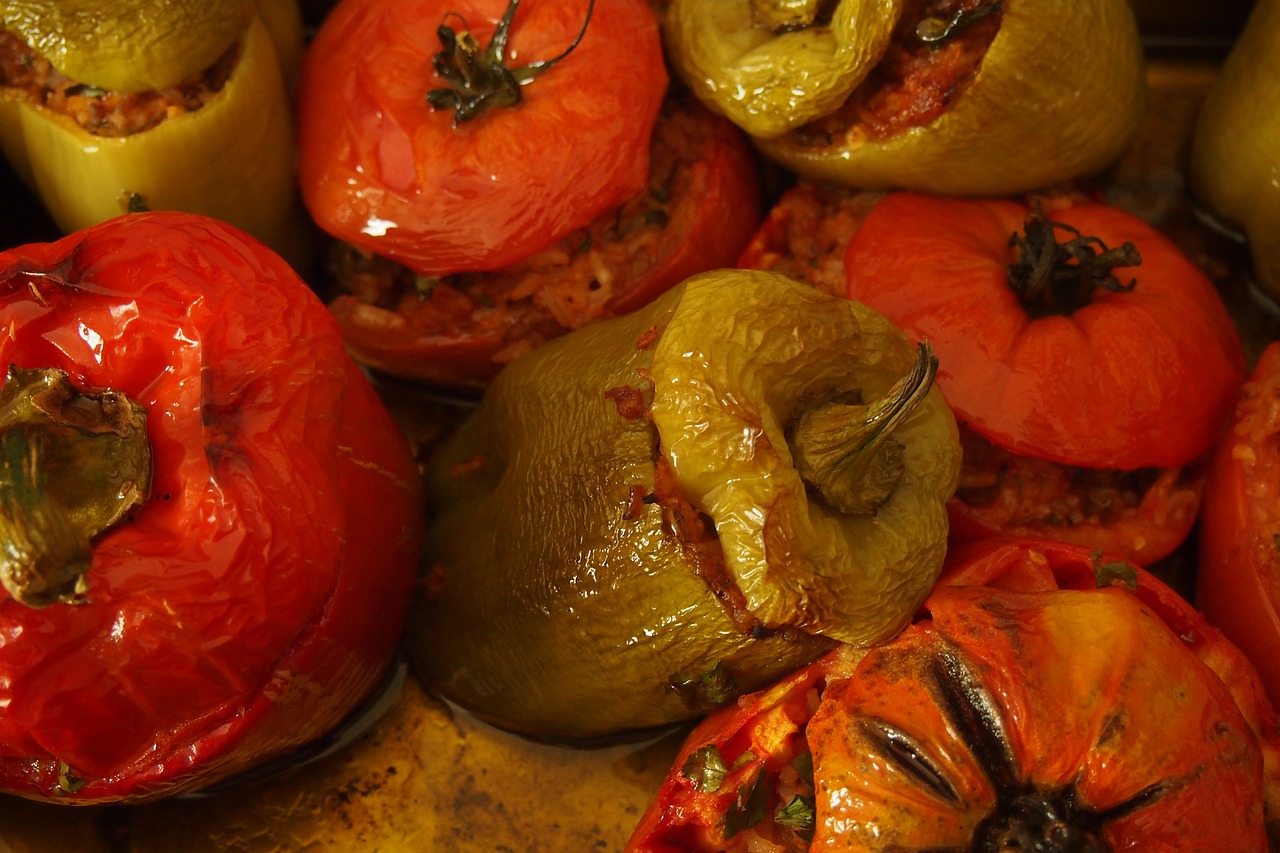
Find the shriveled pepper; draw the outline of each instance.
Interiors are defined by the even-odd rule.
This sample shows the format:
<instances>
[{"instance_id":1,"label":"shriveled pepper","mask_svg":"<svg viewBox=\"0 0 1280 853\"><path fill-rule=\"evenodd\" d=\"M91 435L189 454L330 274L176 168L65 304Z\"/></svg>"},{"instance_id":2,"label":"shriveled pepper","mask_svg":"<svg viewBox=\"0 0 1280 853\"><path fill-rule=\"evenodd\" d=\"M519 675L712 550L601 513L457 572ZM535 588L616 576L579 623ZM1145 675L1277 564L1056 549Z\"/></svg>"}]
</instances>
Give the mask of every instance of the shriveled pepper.
<instances>
[{"instance_id":1,"label":"shriveled pepper","mask_svg":"<svg viewBox=\"0 0 1280 853\"><path fill-rule=\"evenodd\" d=\"M717 271L693 277L639 312L577 330L513 362L496 378L476 411L429 461L427 478L430 503L442 509L429 528L427 569L411 630L411 652L426 679L457 703L501 726L545 737L592 738L684 720L781 675L841 640L864 645L899 631L931 587L941 564L947 531L945 503L956 486L960 453L954 418L932 386L935 359L874 311L769 272Z\"/></svg>"},{"instance_id":2,"label":"shriveled pepper","mask_svg":"<svg viewBox=\"0 0 1280 853\"><path fill-rule=\"evenodd\" d=\"M680 48L669 53L679 73L702 99L753 136L771 138L839 108L884 53L903 4L902 0L845 0L824 16L820 3L791 0L762 0L735 2L720 0L675 0L670 7L667 20L668 37Z\"/></svg>"},{"instance_id":3,"label":"shriveled pepper","mask_svg":"<svg viewBox=\"0 0 1280 853\"><path fill-rule=\"evenodd\" d=\"M851 37L876 59L867 64L863 53L842 42L839 24L854 2L836 3L829 19L820 14L777 36L759 22L794 4L778 0L673 0L666 37L674 67L713 105L734 99L746 68L765 94L794 80L797 93L765 102L777 112L810 102L809 77L792 69L833 65L847 70L853 55L867 69L847 96L815 115L787 131L785 118L767 122L753 114L745 125L766 155L803 176L863 188L907 188L966 195L1018 193L1099 171L1119 156L1136 133L1145 97L1144 55L1128 0L1088 0L1067 4L1046 0L904 0L887 44L878 25L860 26ZM779 55L747 50L762 41ZM747 15L745 8L773 10L773 14ZM690 10L707 6L698 18ZM719 69L706 59L718 56Z\"/></svg>"},{"instance_id":4,"label":"shriveled pepper","mask_svg":"<svg viewBox=\"0 0 1280 853\"><path fill-rule=\"evenodd\" d=\"M294 135L290 90L302 50L301 16L296 0L269 0L260 4L151 4L138 11L95 2L64 3L7 2L0 42L0 148L23 180L32 187L62 231L72 232L133 209L175 209L212 216L247 230L295 263L304 262L305 219L296 185Z\"/></svg>"},{"instance_id":5,"label":"shriveled pepper","mask_svg":"<svg viewBox=\"0 0 1280 853\"><path fill-rule=\"evenodd\" d=\"M1189 185L1196 200L1231 227L1243 230L1249 244L1254 276L1261 289L1273 299L1280 299L1280 1L1258 0L1204 102L1194 128L1188 164Z\"/></svg>"}]
</instances>

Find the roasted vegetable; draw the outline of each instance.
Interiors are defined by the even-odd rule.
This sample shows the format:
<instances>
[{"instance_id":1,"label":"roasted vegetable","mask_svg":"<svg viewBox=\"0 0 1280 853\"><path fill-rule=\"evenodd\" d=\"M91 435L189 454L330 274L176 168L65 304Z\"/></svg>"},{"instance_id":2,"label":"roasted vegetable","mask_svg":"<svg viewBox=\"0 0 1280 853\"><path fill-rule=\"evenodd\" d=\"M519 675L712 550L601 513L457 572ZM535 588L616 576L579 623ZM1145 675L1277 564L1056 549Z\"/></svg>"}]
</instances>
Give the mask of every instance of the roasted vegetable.
<instances>
[{"instance_id":1,"label":"roasted vegetable","mask_svg":"<svg viewBox=\"0 0 1280 853\"><path fill-rule=\"evenodd\" d=\"M665 39L674 64L695 93L754 133L764 154L803 176L864 188L909 188L956 194L984 195L1020 192L1099 171L1117 159L1136 134L1145 96L1144 57L1128 0L1089 0L1068 4L1047 0L914 0L879 4L881 18L869 14L870 3L848 0L830 4L801 4L764 0L672 0ZM771 22L796 6L813 11L775 33ZM783 112L801 104L804 123L793 128ZM834 71L812 74L799 70L820 68L843 71L836 86ZM893 35L885 40L884 21L895 20ZM846 99L830 97L835 90L851 89Z\"/></svg>"},{"instance_id":2,"label":"roasted vegetable","mask_svg":"<svg viewBox=\"0 0 1280 853\"><path fill-rule=\"evenodd\" d=\"M837 640L870 644L899 630L927 592L940 566L947 531L944 504L954 488L960 458L953 419L930 384L935 362L877 313L774 274L720 270L693 277L639 312L574 331L513 362L494 380L478 409L428 463L428 500L440 510L429 529L427 568L411 625L411 651L421 674L445 695L493 723L541 736L588 738L684 720L811 659Z\"/></svg>"},{"instance_id":3,"label":"roasted vegetable","mask_svg":"<svg viewBox=\"0 0 1280 853\"><path fill-rule=\"evenodd\" d=\"M421 484L407 445L363 374L345 352L339 331L322 304L284 261L241 231L197 215L157 212L121 217L50 243L26 245L0 254L0 363L13 366L0 395L0 578L0 791L59 802L131 801L199 788L293 750L329 732L378 685L399 643L422 536Z\"/></svg>"},{"instance_id":4,"label":"roasted vegetable","mask_svg":"<svg viewBox=\"0 0 1280 853\"><path fill-rule=\"evenodd\" d=\"M1188 163L1188 180L1194 199L1231 227L1244 230L1250 248L1254 275L1263 292L1273 300L1280 300L1280 1L1258 0L1205 100L1194 127Z\"/></svg>"},{"instance_id":5,"label":"roasted vegetable","mask_svg":"<svg viewBox=\"0 0 1280 853\"><path fill-rule=\"evenodd\" d=\"M1075 546L1029 541L989 540L950 553L944 577L915 622L897 637L862 654L844 647L772 687L710 717L694 731L626 849L632 853L723 851L1265 850L1279 787L1276 718L1248 661L1186 602L1145 571Z\"/></svg>"},{"instance_id":6,"label":"roasted vegetable","mask_svg":"<svg viewBox=\"0 0 1280 853\"><path fill-rule=\"evenodd\" d=\"M309 51L300 91L300 161L303 192L315 221L339 242L332 265L337 296L330 301L357 359L382 371L431 384L478 390L507 362L571 328L636 309L691 274L731 264L758 223L761 208L757 161L743 133L684 93L667 94L668 79L654 13L643 0L542 1L350 0L334 7ZM496 85L510 75L510 90Z\"/></svg>"},{"instance_id":7,"label":"roasted vegetable","mask_svg":"<svg viewBox=\"0 0 1280 853\"><path fill-rule=\"evenodd\" d=\"M229 24L242 18L226 4L155 4L133 14L112 4L8 3L0 47L0 148L24 181L32 187L63 232L71 232L138 208L180 210L215 217L246 230L301 267L307 259L305 220L296 183L294 127L289 89L301 51L301 22L296 0L268 0L237 29L229 32ZM175 51L138 51L143 39L149 35ZM226 16L204 15L227 6ZM136 87L154 83L156 87L136 92ZM54 56L41 56L39 49L53 50Z\"/></svg>"},{"instance_id":8,"label":"roasted vegetable","mask_svg":"<svg viewBox=\"0 0 1280 853\"><path fill-rule=\"evenodd\" d=\"M1265 348L1242 390L1230 426L1215 451L1209 471L1199 529L1195 600L1205 615L1255 661L1273 702L1280 702L1280 506L1280 458L1276 439L1280 431L1280 343L1273 343Z\"/></svg>"},{"instance_id":9,"label":"roasted vegetable","mask_svg":"<svg viewBox=\"0 0 1280 853\"><path fill-rule=\"evenodd\" d=\"M1198 509L1204 479L1197 464L1219 438L1245 373L1241 339L1214 284L1174 243L1144 221L1113 206L1071 200L960 199L906 192L890 194L873 206L850 243L844 261L849 296L879 310L914 336L932 341L941 361L938 384L962 425L966 468L952 508L952 538L966 540L1000 532L1077 542L1147 565L1171 553L1188 534Z\"/></svg>"}]
</instances>

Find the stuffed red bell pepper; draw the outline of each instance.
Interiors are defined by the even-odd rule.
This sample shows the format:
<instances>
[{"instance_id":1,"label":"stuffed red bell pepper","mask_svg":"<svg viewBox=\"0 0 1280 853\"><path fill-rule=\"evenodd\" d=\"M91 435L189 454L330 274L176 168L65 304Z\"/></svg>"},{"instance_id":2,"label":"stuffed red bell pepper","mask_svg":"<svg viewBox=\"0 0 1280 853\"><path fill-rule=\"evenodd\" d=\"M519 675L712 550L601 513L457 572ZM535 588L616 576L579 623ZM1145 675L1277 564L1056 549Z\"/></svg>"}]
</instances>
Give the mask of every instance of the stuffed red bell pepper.
<instances>
[{"instance_id":1,"label":"stuffed red bell pepper","mask_svg":"<svg viewBox=\"0 0 1280 853\"><path fill-rule=\"evenodd\" d=\"M294 750L329 732L380 683L396 649L417 564L423 513L417 469L405 441L362 372L346 354L335 322L289 265L259 242L216 220L176 212L124 216L55 241L0 252L0 362L10 367L0 397L0 580L0 791L68 803L135 800L199 788Z\"/></svg>"}]
</instances>

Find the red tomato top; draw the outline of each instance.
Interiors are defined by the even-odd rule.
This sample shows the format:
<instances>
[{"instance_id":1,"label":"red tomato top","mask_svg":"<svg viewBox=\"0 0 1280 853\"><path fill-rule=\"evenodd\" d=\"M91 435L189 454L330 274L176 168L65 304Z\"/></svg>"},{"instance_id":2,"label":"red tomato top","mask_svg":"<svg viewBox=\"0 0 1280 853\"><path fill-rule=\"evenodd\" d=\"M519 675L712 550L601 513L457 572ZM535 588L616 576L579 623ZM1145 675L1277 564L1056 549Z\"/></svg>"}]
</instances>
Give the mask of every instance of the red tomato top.
<instances>
[{"instance_id":1,"label":"red tomato top","mask_svg":"<svg viewBox=\"0 0 1280 853\"><path fill-rule=\"evenodd\" d=\"M52 243L27 245L0 254L0 362L26 368L59 367L79 386L119 390L145 407L154 473L150 498L134 517L96 540L86 602L31 609L0 593L0 790L92 800L130 798L208 782L310 741L336 725L380 681L399 639L421 539L421 492L410 450L366 379L346 354L335 321L285 262L234 229L201 217L159 212L121 218ZM74 792L56 782L63 767L85 785Z\"/></svg>"},{"instance_id":2,"label":"red tomato top","mask_svg":"<svg viewBox=\"0 0 1280 853\"><path fill-rule=\"evenodd\" d=\"M445 84L433 69L433 56L442 49L437 28L466 29L484 46L507 8L507 0L345 0L332 9L307 53L299 88L300 185L313 218L328 233L428 275L501 268L529 256L647 188L649 137L668 83L656 18L645 0L595 0L583 39L565 58L521 88L522 101L514 107L498 107L454 127L453 112L429 106L426 93ZM515 15L508 40L508 66L515 67L556 57L572 44L588 15L588 0L525 0Z\"/></svg>"},{"instance_id":3,"label":"red tomato top","mask_svg":"<svg viewBox=\"0 0 1280 853\"><path fill-rule=\"evenodd\" d=\"M995 444L1018 453L1084 467L1129 469L1179 466L1204 453L1218 439L1244 375L1244 356L1238 333L1211 281L1163 235L1133 215L1102 204L1082 203L1049 212L1046 216L1115 248L1131 241L1141 253L1141 265L1114 270L1118 279L1134 288L1116 292L1094 287L1086 305L1066 315L1031 316L1008 283L1012 235L1021 231L1030 206L1010 200L972 200L896 192L875 205L845 255L849 297L879 309L913 335L930 340L940 360L938 384L960 421Z\"/></svg>"}]
</instances>

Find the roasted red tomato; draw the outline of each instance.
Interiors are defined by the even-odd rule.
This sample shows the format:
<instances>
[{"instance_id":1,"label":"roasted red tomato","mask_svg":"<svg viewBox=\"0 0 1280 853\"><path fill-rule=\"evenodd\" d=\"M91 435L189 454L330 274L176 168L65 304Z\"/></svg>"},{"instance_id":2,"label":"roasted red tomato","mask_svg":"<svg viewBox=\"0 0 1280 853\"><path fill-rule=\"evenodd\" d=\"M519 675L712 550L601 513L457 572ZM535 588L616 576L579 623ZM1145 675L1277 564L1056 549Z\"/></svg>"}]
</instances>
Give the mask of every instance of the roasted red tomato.
<instances>
[{"instance_id":1,"label":"roasted red tomato","mask_svg":"<svg viewBox=\"0 0 1280 853\"><path fill-rule=\"evenodd\" d=\"M1280 536L1280 444L1280 343L1272 343L1263 351L1241 395L1230 428L1220 444L1211 463L1200 520L1196 591L1196 602L1206 616L1249 655L1259 669L1273 703L1280 703Z\"/></svg>"},{"instance_id":2,"label":"roasted red tomato","mask_svg":"<svg viewBox=\"0 0 1280 853\"><path fill-rule=\"evenodd\" d=\"M1166 586L1133 564L1112 562L1072 544L989 539L952 553L947 571L916 622L890 643L860 652L845 646L776 685L708 718L690 735L669 776L628 844L628 851L973 850L1265 850L1280 786L1276 717L1244 656Z\"/></svg>"},{"instance_id":3,"label":"roasted red tomato","mask_svg":"<svg viewBox=\"0 0 1280 853\"><path fill-rule=\"evenodd\" d=\"M313 741L339 724L382 680L398 643L421 544L423 507L415 463L402 437L362 372L346 354L334 320L287 264L256 241L217 221L177 212L122 217L51 243L31 244L0 253L0 362L12 366L0 396L3 558L0 566L0 790L30 797L82 802L131 801L205 786Z\"/></svg>"},{"instance_id":4,"label":"roasted red tomato","mask_svg":"<svg viewBox=\"0 0 1280 853\"><path fill-rule=\"evenodd\" d=\"M965 200L898 192L877 203L850 242L845 261L849 297L879 309L913 335L931 340L941 362L938 383L964 430L966 469L952 510L956 539L1002 532L1060 538L1108 551L1146 565L1170 553L1184 539L1195 517L1204 480L1194 464L1219 438L1244 375L1244 356L1238 334L1214 285L1170 240L1136 217L1109 205L1064 200L1039 206L1012 200Z\"/></svg>"},{"instance_id":5,"label":"roasted red tomato","mask_svg":"<svg viewBox=\"0 0 1280 853\"><path fill-rule=\"evenodd\" d=\"M643 0L516 4L419 0L413 2L341 3L325 22L308 56L301 88L301 181L311 212L322 227L341 241L332 264L338 294L331 305L358 360L389 373L441 385L480 388L501 366L539 343L592 320L633 310L691 274L732 264L760 220L759 177L754 156L742 133L683 94L664 98L667 82L654 15ZM494 107L460 119L448 89L469 38L498 46L495 59L520 80L510 99L479 100ZM529 63L568 50L562 60L532 76Z\"/></svg>"}]
</instances>

